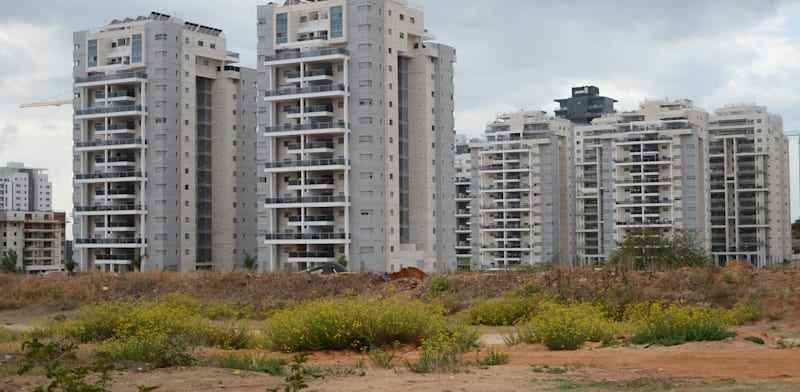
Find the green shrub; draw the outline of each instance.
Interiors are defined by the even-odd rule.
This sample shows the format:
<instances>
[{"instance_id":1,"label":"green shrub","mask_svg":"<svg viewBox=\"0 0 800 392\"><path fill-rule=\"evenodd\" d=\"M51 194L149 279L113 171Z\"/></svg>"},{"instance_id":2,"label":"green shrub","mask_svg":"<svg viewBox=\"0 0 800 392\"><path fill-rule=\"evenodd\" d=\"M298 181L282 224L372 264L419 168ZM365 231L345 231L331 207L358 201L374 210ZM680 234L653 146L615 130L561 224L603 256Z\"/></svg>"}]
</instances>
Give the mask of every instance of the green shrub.
<instances>
[{"instance_id":1,"label":"green shrub","mask_svg":"<svg viewBox=\"0 0 800 392\"><path fill-rule=\"evenodd\" d=\"M762 338L755 336L748 336L743 339L751 342L762 345L766 343L765 342Z\"/></svg>"},{"instance_id":2,"label":"green shrub","mask_svg":"<svg viewBox=\"0 0 800 392\"><path fill-rule=\"evenodd\" d=\"M20 335L18 332L11 330L7 328L0 327L0 343L9 342L16 340Z\"/></svg>"},{"instance_id":3,"label":"green shrub","mask_svg":"<svg viewBox=\"0 0 800 392\"><path fill-rule=\"evenodd\" d=\"M216 364L222 368L236 369L260 372L264 372L276 376L285 376L287 362L284 358L273 357L269 358L262 355L254 355L246 354L242 355L234 353L228 353L218 359Z\"/></svg>"},{"instance_id":4,"label":"green shrub","mask_svg":"<svg viewBox=\"0 0 800 392\"><path fill-rule=\"evenodd\" d=\"M526 318L533 313L536 305L535 300L531 298L506 296L493 298L477 304L473 306L469 309L470 319L474 324L491 325L511 325Z\"/></svg>"},{"instance_id":5,"label":"green shrub","mask_svg":"<svg viewBox=\"0 0 800 392\"><path fill-rule=\"evenodd\" d=\"M376 366L385 369L394 369L396 365L396 360L395 362L397 348L400 346L400 342L395 342L392 349L389 351L384 350L379 347L371 347L368 349L365 348L364 350L368 356Z\"/></svg>"},{"instance_id":6,"label":"green shrub","mask_svg":"<svg viewBox=\"0 0 800 392\"><path fill-rule=\"evenodd\" d=\"M209 321L204 321L195 327L189 329L189 338L191 343L211 347L216 347L226 349L236 349L256 348L258 343L247 326L243 324L235 323L231 323L221 324Z\"/></svg>"},{"instance_id":7,"label":"green shrub","mask_svg":"<svg viewBox=\"0 0 800 392\"><path fill-rule=\"evenodd\" d=\"M67 336L72 338L82 343L97 341L99 342L116 336L117 330L122 324L126 316L134 306L133 300L118 300L117 301L89 304L81 308L78 315L74 321L65 326Z\"/></svg>"},{"instance_id":8,"label":"green shrub","mask_svg":"<svg viewBox=\"0 0 800 392\"><path fill-rule=\"evenodd\" d=\"M480 366L486 367L491 366L502 365L506 364L510 361L510 357L508 353L500 349L493 347L489 347L489 348L484 354L484 355L478 358L477 363Z\"/></svg>"},{"instance_id":9,"label":"green shrub","mask_svg":"<svg viewBox=\"0 0 800 392\"><path fill-rule=\"evenodd\" d=\"M467 366L463 359L464 348L451 342L443 341L436 342L426 342L420 349L420 354L419 358L416 362L404 361L406 368L415 373L430 373L437 372L458 373L466 370Z\"/></svg>"},{"instance_id":10,"label":"green shrub","mask_svg":"<svg viewBox=\"0 0 800 392\"><path fill-rule=\"evenodd\" d=\"M626 318L637 325L636 334L631 338L631 342L638 344L644 344L675 345L687 342L722 340L733 335L727 329L732 320L728 313L723 309L713 307L707 304L689 305L682 302L655 302L653 303L642 303L631 305L626 311Z\"/></svg>"},{"instance_id":11,"label":"green shrub","mask_svg":"<svg viewBox=\"0 0 800 392\"><path fill-rule=\"evenodd\" d=\"M588 303L570 304L569 305L550 303L542 309L540 313L528 322L519 326L516 331L520 339L528 343L540 343L552 350L573 350L578 348L587 341L600 341L611 335L613 331L613 324L605 318L600 308Z\"/></svg>"},{"instance_id":12,"label":"green shrub","mask_svg":"<svg viewBox=\"0 0 800 392\"><path fill-rule=\"evenodd\" d=\"M750 299L743 300L736 303L731 310L731 315L734 325L743 325L755 322L765 317L765 311L762 302L755 298L748 298Z\"/></svg>"},{"instance_id":13,"label":"green shrub","mask_svg":"<svg viewBox=\"0 0 800 392\"><path fill-rule=\"evenodd\" d=\"M151 368L159 368L181 366L193 366L198 360L188 352L187 344L178 337L150 334L137 336L133 339L107 341L97 353L114 361L127 361L146 364Z\"/></svg>"},{"instance_id":14,"label":"green shrub","mask_svg":"<svg viewBox=\"0 0 800 392\"><path fill-rule=\"evenodd\" d=\"M100 356L89 366L68 366L64 363L75 354L76 346L70 341L42 343L35 338L31 340L23 342L22 349L26 358L26 363L17 371L20 375L25 374L38 365L43 367L50 384L38 386L35 391L56 391L105 392L109 390L105 387L111 378L110 374L114 367L106 357Z\"/></svg>"},{"instance_id":15,"label":"green shrub","mask_svg":"<svg viewBox=\"0 0 800 392\"><path fill-rule=\"evenodd\" d=\"M374 299L349 298L341 300L315 300L302 303L278 312L267 321L265 329L266 347L276 350L293 351L303 350L344 349L359 349L366 346L384 346L397 341L403 343L419 344L424 340L445 332L463 332L464 326L449 327L441 308L417 301L403 302L393 298L387 299Z\"/></svg>"}]
</instances>

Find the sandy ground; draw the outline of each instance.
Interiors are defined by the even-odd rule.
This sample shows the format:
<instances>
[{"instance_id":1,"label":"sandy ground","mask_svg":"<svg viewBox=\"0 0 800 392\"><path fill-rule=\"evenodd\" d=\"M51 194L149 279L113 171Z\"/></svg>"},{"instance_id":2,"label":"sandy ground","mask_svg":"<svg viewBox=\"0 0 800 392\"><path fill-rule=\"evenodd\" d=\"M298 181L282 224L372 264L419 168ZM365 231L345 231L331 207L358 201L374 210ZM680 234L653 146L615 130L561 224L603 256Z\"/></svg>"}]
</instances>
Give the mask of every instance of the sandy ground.
<instances>
[{"instance_id":1,"label":"sandy ground","mask_svg":"<svg viewBox=\"0 0 800 392\"><path fill-rule=\"evenodd\" d=\"M401 365L393 370L378 369L363 355L355 352L335 353L328 352L312 353L309 358L310 363L346 368L364 359L366 367L351 374L329 376L324 379L309 381L310 390L339 392L350 391L415 391L467 391L632 390L723 391L800 391L800 348L780 348L772 344L780 338L766 335L767 344L761 345L742 340L741 336L753 334L751 330L765 327L754 326L747 330L740 330L740 336L721 342L694 343L668 347L647 347L637 346L602 348L587 347L576 351L549 351L538 345L501 346L511 355L511 362L506 365L483 368L472 367L467 372L455 374L414 374ZM259 373L226 369L197 367L163 369L144 372L129 371L114 373L112 391L137 391L137 385L158 386L157 392L197 391L261 392L283 384L282 378ZM41 376L13 376L0 380L0 392L32 390L34 386L45 381ZM404 354L407 359L415 356L412 352Z\"/></svg>"}]
</instances>

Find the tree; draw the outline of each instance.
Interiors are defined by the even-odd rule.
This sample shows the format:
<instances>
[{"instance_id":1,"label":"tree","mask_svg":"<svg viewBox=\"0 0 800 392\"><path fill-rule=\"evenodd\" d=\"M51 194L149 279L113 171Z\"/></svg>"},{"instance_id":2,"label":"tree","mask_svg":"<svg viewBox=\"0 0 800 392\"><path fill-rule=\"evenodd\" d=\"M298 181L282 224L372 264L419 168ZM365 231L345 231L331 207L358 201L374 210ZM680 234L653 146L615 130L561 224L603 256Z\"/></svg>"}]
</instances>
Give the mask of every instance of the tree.
<instances>
[{"instance_id":1,"label":"tree","mask_svg":"<svg viewBox=\"0 0 800 392\"><path fill-rule=\"evenodd\" d=\"M638 269L655 269L659 270L679 268L685 266L700 266L710 264L710 259L705 250L696 243L689 232L679 230L670 235L653 228L643 228L635 230L631 230L627 232L623 242L618 244L616 249L611 258L612 264Z\"/></svg>"},{"instance_id":2,"label":"tree","mask_svg":"<svg viewBox=\"0 0 800 392\"><path fill-rule=\"evenodd\" d=\"M340 255L337 261L339 264L346 268L348 263L346 256L343 254L341 255Z\"/></svg>"},{"instance_id":3,"label":"tree","mask_svg":"<svg viewBox=\"0 0 800 392\"><path fill-rule=\"evenodd\" d=\"M70 259L67 259L65 263L65 267L69 275L73 275L75 270L77 266L77 264L74 260Z\"/></svg>"},{"instance_id":4,"label":"tree","mask_svg":"<svg viewBox=\"0 0 800 392\"><path fill-rule=\"evenodd\" d=\"M131 265L135 272L136 271L140 271L141 273L142 262L146 255L140 254L139 254L131 260Z\"/></svg>"},{"instance_id":5,"label":"tree","mask_svg":"<svg viewBox=\"0 0 800 392\"><path fill-rule=\"evenodd\" d=\"M17 253L13 249L9 249L3 253L2 260L0 263L0 269L4 272L17 272Z\"/></svg>"},{"instance_id":6,"label":"tree","mask_svg":"<svg viewBox=\"0 0 800 392\"><path fill-rule=\"evenodd\" d=\"M252 256L246 252L245 251L245 256L243 262L245 268L252 271L255 267L256 265L256 259Z\"/></svg>"}]
</instances>

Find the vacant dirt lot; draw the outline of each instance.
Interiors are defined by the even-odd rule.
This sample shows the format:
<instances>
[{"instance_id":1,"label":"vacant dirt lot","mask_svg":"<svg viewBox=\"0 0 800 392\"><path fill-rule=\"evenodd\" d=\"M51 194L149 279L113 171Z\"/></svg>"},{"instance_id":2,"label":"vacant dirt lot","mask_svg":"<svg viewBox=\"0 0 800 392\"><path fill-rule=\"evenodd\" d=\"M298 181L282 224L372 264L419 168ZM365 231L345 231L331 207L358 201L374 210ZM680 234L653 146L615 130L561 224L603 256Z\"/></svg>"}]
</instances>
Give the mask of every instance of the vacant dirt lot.
<instances>
[{"instance_id":1,"label":"vacant dirt lot","mask_svg":"<svg viewBox=\"0 0 800 392\"><path fill-rule=\"evenodd\" d=\"M588 298L602 292L623 304L626 299L684 299L688 301L706 301L728 306L746 296L760 299L768 316L762 322L734 329L738 336L719 342L692 343L669 347L622 346L602 348L593 343L575 351L550 351L539 345L505 346L502 342L503 328L480 327L485 344L500 346L510 354L510 364L485 368L472 367L459 374L414 374L404 367L401 359L394 370L378 369L365 354L354 352L311 352L308 363L335 369L326 379L310 380L310 391L515 391L584 390L593 391L624 390L729 391L800 391L800 270L756 270L734 265L722 270L690 269L666 272L555 269L524 274L466 274L445 277L459 299L456 308L468 306L474 299L489 297L532 282L544 291L568 298ZM408 278L385 284L379 276L369 274L337 277L281 274L253 276L244 273L179 275L166 273L143 274L19 277L0 275L0 325L19 330L30 329L56 317L72 318L77 307L91 301L123 297L154 298L167 292L181 292L200 299L232 299L252 307L254 314L289 301L345 295L380 296L390 295L423 296L431 281ZM112 391L137 391L137 385L159 386L158 391L263 391L283 384L283 378L259 373L199 366L191 368L174 368L149 371L124 370L113 375ZM47 380L42 376L17 376L3 368L3 354L18 350L18 343L0 345L0 391L26 391ZM403 359L414 360L419 353L409 347L400 350ZM742 339L748 336L759 336L766 342L762 346ZM477 356L473 351L464 358L470 360Z\"/></svg>"}]
</instances>

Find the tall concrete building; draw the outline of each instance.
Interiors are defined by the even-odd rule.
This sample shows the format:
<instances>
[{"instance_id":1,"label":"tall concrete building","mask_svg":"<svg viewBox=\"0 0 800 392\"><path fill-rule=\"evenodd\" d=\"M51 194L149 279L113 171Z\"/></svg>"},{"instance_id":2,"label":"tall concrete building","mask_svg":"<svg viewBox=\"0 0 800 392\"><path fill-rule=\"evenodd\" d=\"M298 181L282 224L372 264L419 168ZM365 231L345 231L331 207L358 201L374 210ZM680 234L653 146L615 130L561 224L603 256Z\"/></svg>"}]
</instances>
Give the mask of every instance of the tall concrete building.
<instances>
[{"instance_id":1,"label":"tall concrete building","mask_svg":"<svg viewBox=\"0 0 800 392\"><path fill-rule=\"evenodd\" d=\"M259 182L259 233L265 240L259 252L260 270L304 269L317 263L335 261L344 256L351 270L389 271L410 265L429 271L455 270L455 207L453 183L453 64L456 60L454 48L431 42L432 37L425 28L423 12L400 0L350 0L304 1L288 0L280 4L258 6L258 66L259 158L263 157Z\"/></svg>"},{"instance_id":2,"label":"tall concrete building","mask_svg":"<svg viewBox=\"0 0 800 392\"><path fill-rule=\"evenodd\" d=\"M114 21L97 31L80 31L73 34L74 86L74 229L76 258L82 267L114 271L129 267L133 259L143 256L143 268L188 271L199 269L229 270L243 259L245 253L256 254L257 244L254 234L256 225L255 112L255 70L237 67L238 53L226 51L226 40L221 30L158 13Z\"/></svg>"},{"instance_id":3,"label":"tall concrete building","mask_svg":"<svg viewBox=\"0 0 800 392\"><path fill-rule=\"evenodd\" d=\"M593 119L600 117L605 114L615 113L614 104L618 100L600 95L599 90L596 86L581 86L579 87L573 87L571 97L554 100L561 105L555 112L556 117L566 118L576 124L590 124Z\"/></svg>"},{"instance_id":4,"label":"tall concrete building","mask_svg":"<svg viewBox=\"0 0 800 392\"><path fill-rule=\"evenodd\" d=\"M664 100L642 102L639 110L598 118L589 125L575 127L575 159L577 184L576 227L577 257L581 263L590 264L609 260L616 244L622 241L629 229L652 228L668 233L681 229L691 233L702 248L709 249L709 223L708 114L687 100L671 101Z\"/></svg>"},{"instance_id":5,"label":"tall concrete building","mask_svg":"<svg viewBox=\"0 0 800 392\"><path fill-rule=\"evenodd\" d=\"M782 117L768 113L767 108L753 104L737 104L715 110L709 122L710 146L710 169L711 253L718 265L723 265L728 260L746 260L758 267L768 266L790 258L791 252L790 190L788 139L783 133Z\"/></svg>"},{"instance_id":6,"label":"tall concrete building","mask_svg":"<svg viewBox=\"0 0 800 392\"><path fill-rule=\"evenodd\" d=\"M473 268L474 261L473 256L478 253L472 248L477 245L473 243L472 211L478 211L473 205L476 198L472 188L472 156L466 135L457 134L455 138L455 158L454 162L456 197L455 195L456 209L455 213L456 225L455 229L456 237L455 251L457 268L461 270L469 270Z\"/></svg>"},{"instance_id":7,"label":"tall concrete building","mask_svg":"<svg viewBox=\"0 0 800 392\"><path fill-rule=\"evenodd\" d=\"M52 212L52 184L43 169L27 168L20 163L11 162L5 167L0 167L0 256L11 250L17 255L17 269L30 273L60 270L64 269L65 212Z\"/></svg>"},{"instance_id":8,"label":"tall concrete building","mask_svg":"<svg viewBox=\"0 0 800 392\"><path fill-rule=\"evenodd\" d=\"M474 219L480 246L479 263L482 268L503 268L521 264L528 265L558 261L571 264L574 259L573 227L574 217L573 137L571 123L565 119L548 117L544 111L523 111L498 115L486 128L486 141L470 143L476 172L472 187L478 192L477 199L479 209Z\"/></svg>"}]
</instances>

